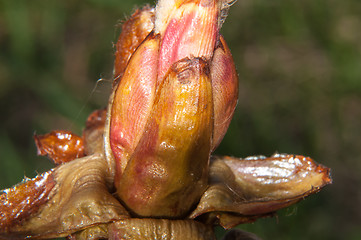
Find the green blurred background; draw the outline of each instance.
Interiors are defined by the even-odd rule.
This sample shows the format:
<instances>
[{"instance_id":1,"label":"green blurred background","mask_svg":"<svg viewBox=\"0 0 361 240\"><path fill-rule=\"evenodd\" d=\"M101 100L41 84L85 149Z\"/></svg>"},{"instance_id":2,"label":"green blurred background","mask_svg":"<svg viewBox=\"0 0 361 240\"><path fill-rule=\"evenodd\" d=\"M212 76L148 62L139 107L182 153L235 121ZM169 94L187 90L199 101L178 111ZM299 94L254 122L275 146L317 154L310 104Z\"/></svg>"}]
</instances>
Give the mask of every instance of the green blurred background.
<instances>
[{"instance_id":1,"label":"green blurred background","mask_svg":"<svg viewBox=\"0 0 361 240\"><path fill-rule=\"evenodd\" d=\"M264 239L361 239L361 0L239 0L231 9L222 31L232 51L240 77L240 92L238 108L229 130L217 153L242 157L261 154L270 155L277 151L311 156L317 161L332 168L334 183L317 194L294 206L279 212L278 217L262 219L252 224L241 225L240 228L253 232ZM138 6L154 2L115 0L0 0L0 189L7 188L20 181L24 176L31 177L53 166L46 158L37 157L32 137L35 132L41 134L56 129L68 129L80 134L86 117L92 110L106 106L111 86L113 54L113 45L119 33L119 24ZM217 228L217 233L220 237L224 232Z\"/></svg>"}]
</instances>

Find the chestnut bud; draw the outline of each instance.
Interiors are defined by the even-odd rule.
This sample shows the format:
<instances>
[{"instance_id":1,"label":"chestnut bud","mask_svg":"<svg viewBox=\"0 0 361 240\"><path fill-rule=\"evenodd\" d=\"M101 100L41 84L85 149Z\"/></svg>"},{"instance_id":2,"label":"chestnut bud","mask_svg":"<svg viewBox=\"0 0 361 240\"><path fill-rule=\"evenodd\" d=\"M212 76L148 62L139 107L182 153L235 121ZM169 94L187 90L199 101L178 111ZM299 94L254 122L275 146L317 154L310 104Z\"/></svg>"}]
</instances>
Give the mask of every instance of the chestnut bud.
<instances>
[{"instance_id":1,"label":"chestnut bud","mask_svg":"<svg viewBox=\"0 0 361 240\"><path fill-rule=\"evenodd\" d=\"M105 134L105 150L110 166L115 166L115 185L118 197L130 211L139 216L180 217L186 215L198 201L207 187L208 172L210 155L221 141L231 121L238 97L238 81L233 59L227 46L219 31L228 1L214 0L175 0L171 1L159 0L155 12L154 28L133 52L123 72L116 74L121 77L113 91L108 109ZM137 12L135 16L138 20L134 22L138 28L143 22L149 27L149 19L142 20ZM150 8L141 11L151 12Z\"/></svg>"}]
</instances>

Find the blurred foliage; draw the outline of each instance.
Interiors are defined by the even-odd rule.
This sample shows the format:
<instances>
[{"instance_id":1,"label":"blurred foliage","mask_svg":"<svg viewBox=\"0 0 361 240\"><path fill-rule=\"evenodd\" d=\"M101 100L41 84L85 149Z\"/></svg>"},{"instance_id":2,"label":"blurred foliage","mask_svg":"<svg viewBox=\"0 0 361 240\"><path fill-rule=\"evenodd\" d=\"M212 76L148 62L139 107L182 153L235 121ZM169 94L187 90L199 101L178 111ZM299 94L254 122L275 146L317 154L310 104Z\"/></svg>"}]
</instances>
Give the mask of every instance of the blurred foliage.
<instances>
[{"instance_id":1,"label":"blurred foliage","mask_svg":"<svg viewBox=\"0 0 361 240\"><path fill-rule=\"evenodd\" d=\"M261 154L272 155L275 151L308 155L317 161L332 168L334 184L304 201L279 213L278 217L262 219L253 224L240 225L239 227L257 234L264 239L361 239L361 125L361 0L338 1L334 0L239 0L232 8L222 31L233 53L240 77L240 98L235 117L228 132L217 153L242 157ZM134 8L150 2L143 1L99 0L74 1L70 0L0 0L0 189L6 188L20 181L25 175L31 177L52 167L47 159L36 156L36 151L32 138L34 132L45 133L55 129L68 129L80 134L86 117L92 110L106 106L111 87L113 46L119 32L119 23L129 16ZM216 233L220 236L225 232L219 228Z\"/></svg>"}]
</instances>

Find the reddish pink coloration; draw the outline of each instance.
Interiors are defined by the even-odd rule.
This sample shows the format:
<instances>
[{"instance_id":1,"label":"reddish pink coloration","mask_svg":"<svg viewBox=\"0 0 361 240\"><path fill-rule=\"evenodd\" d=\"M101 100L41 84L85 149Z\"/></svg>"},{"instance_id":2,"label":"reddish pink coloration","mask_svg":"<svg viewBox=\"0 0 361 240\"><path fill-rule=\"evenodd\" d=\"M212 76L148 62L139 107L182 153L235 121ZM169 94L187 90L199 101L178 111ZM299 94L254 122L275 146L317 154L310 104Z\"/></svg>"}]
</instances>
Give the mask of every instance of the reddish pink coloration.
<instances>
[{"instance_id":1,"label":"reddish pink coloration","mask_svg":"<svg viewBox=\"0 0 361 240\"><path fill-rule=\"evenodd\" d=\"M164 22L156 22L154 32L147 37L133 54L115 91L110 114L110 136L109 141L116 164L115 183L118 195L130 210L141 216L167 216L178 217L185 214L200 196L195 189L205 189L209 157L211 152L224 136L232 117L237 100L237 77L232 57L228 49L219 37L219 17L221 9L219 0L211 1L177 1L172 5L163 4L164 8L157 8L156 18L163 18ZM188 194L190 199L174 198L182 194ZM177 209L173 213L172 208Z\"/></svg>"},{"instance_id":2,"label":"reddish pink coloration","mask_svg":"<svg viewBox=\"0 0 361 240\"><path fill-rule=\"evenodd\" d=\"M152 109L153 101L157 83L157 75L156 71L158 63L158 53L159 37L150 35L137 50L133 55L115 92L111 110L110 129L110 144L116 161L118 174L122 174L130 155L134 150L143 132L146 121Z\"/></svg>"},{"instance_id":3,"label":"reddish pink coloration","mask_svg":"<svg viewBox=\"0 0 361 240\"><path fill-rule=\"evenodd\" d=\"M171 65L181 59L192 56L195 57L203 57L208 60L212 57L214 48L218 37L218 8L215 0L211 5L204 7L199 4L194 4L194 6L189 13L182 9L187 7L187 3L184 3L185 7L181 6L176 10L178 14L183 13L181 17L177 16L170 21L162 37L162 41L160 49L159 63L158 78L163 78Z\"/></svg>"},{"instance_id":4,"label":"reddish pink coloration","mask_svg":"<svg viewBox=\"0 0 361 240\"><path fill-rule=\"evenodd\" d=\"M164 82L159 88L151 115L147 122L145 130L139 143L128 163L119 182L116 182L117 194L129 209L138 215L145 216L156 216L179 217L184 216L200 198L200 192L204 191L207 185L208 168L213 124L213 109L211 85L208 66L202 59L185 59L173 65Z\"/></svg>"},{"instance_id":5,"label":"reddish pink coloration","mask_svg":"<svg viewBox=\"0 0 361 240\"><path fill-rule=\"evenodd\" d=\"M111 110L110 131L110 137L109 142L116 161L117 169L117 175L121 175L143 132L145 123L149 115L154 99L155 92L172 64L186 57L201 57L211 62L211 60L218 37L218 26L219 10L218 1L212 1L207 4L200 2L193 2L185 1L175 8L169 17L169 21L164 31L155 36L151 34L139 47L135 52L130 60L123 76L115 91Z\"/></svg>"},{"instance_id":6,"label":"reddish pink coloration","mask_svg":"<svg viewBox=\"0 0 361 240\"><path fill-rule=\"evenodd\" d=\"M10 189L4 190L0 197L0 239L54 238L67 236L71 239L187 239L202 240L215 238L212 228L216 224L229 228L241 223L252 222L258 218L272 215L274 211L294 203L321 189L332 182L328 168L317 164L307 157L284 154L276 154L268 158L261 156L242 159L227 157L210 157L211 152L216 148L227 130L237 102L238 86L237 76L231 54L219 31L232 0L158 0L155 23L153 9L146 7L136 12L125 24L117 45L114 73L114 90L110 98L107 112L99 110L89 116L83 134L84 145L71 133L49 135L42 139L36 138L37 143L47 143L46 147L39 145L39 149L58 157L63 164L35 178L21 183ZM243 238L248 235L238 234L234 238ZM117 191L117 200L114 196L114 185ZM78 155L78 150L88 156ZM64 163L64 159L73 161Z\"/></svg>"},{"instance_id":7,"label":"reddish pink coloration","mask_svg":"<svg viewBox=\"0 0 361 240\"><path fill-rule=\"evenodd\" d=\"M233 59L229 49L223 37L221 36L214 54L211 64L211 73L212 85L214 104L214 126L213 141L212 152L216 149L222 140L228 128L231 121L237 104L238 98L238 78Z\"/></svg>"}]
</instances>

